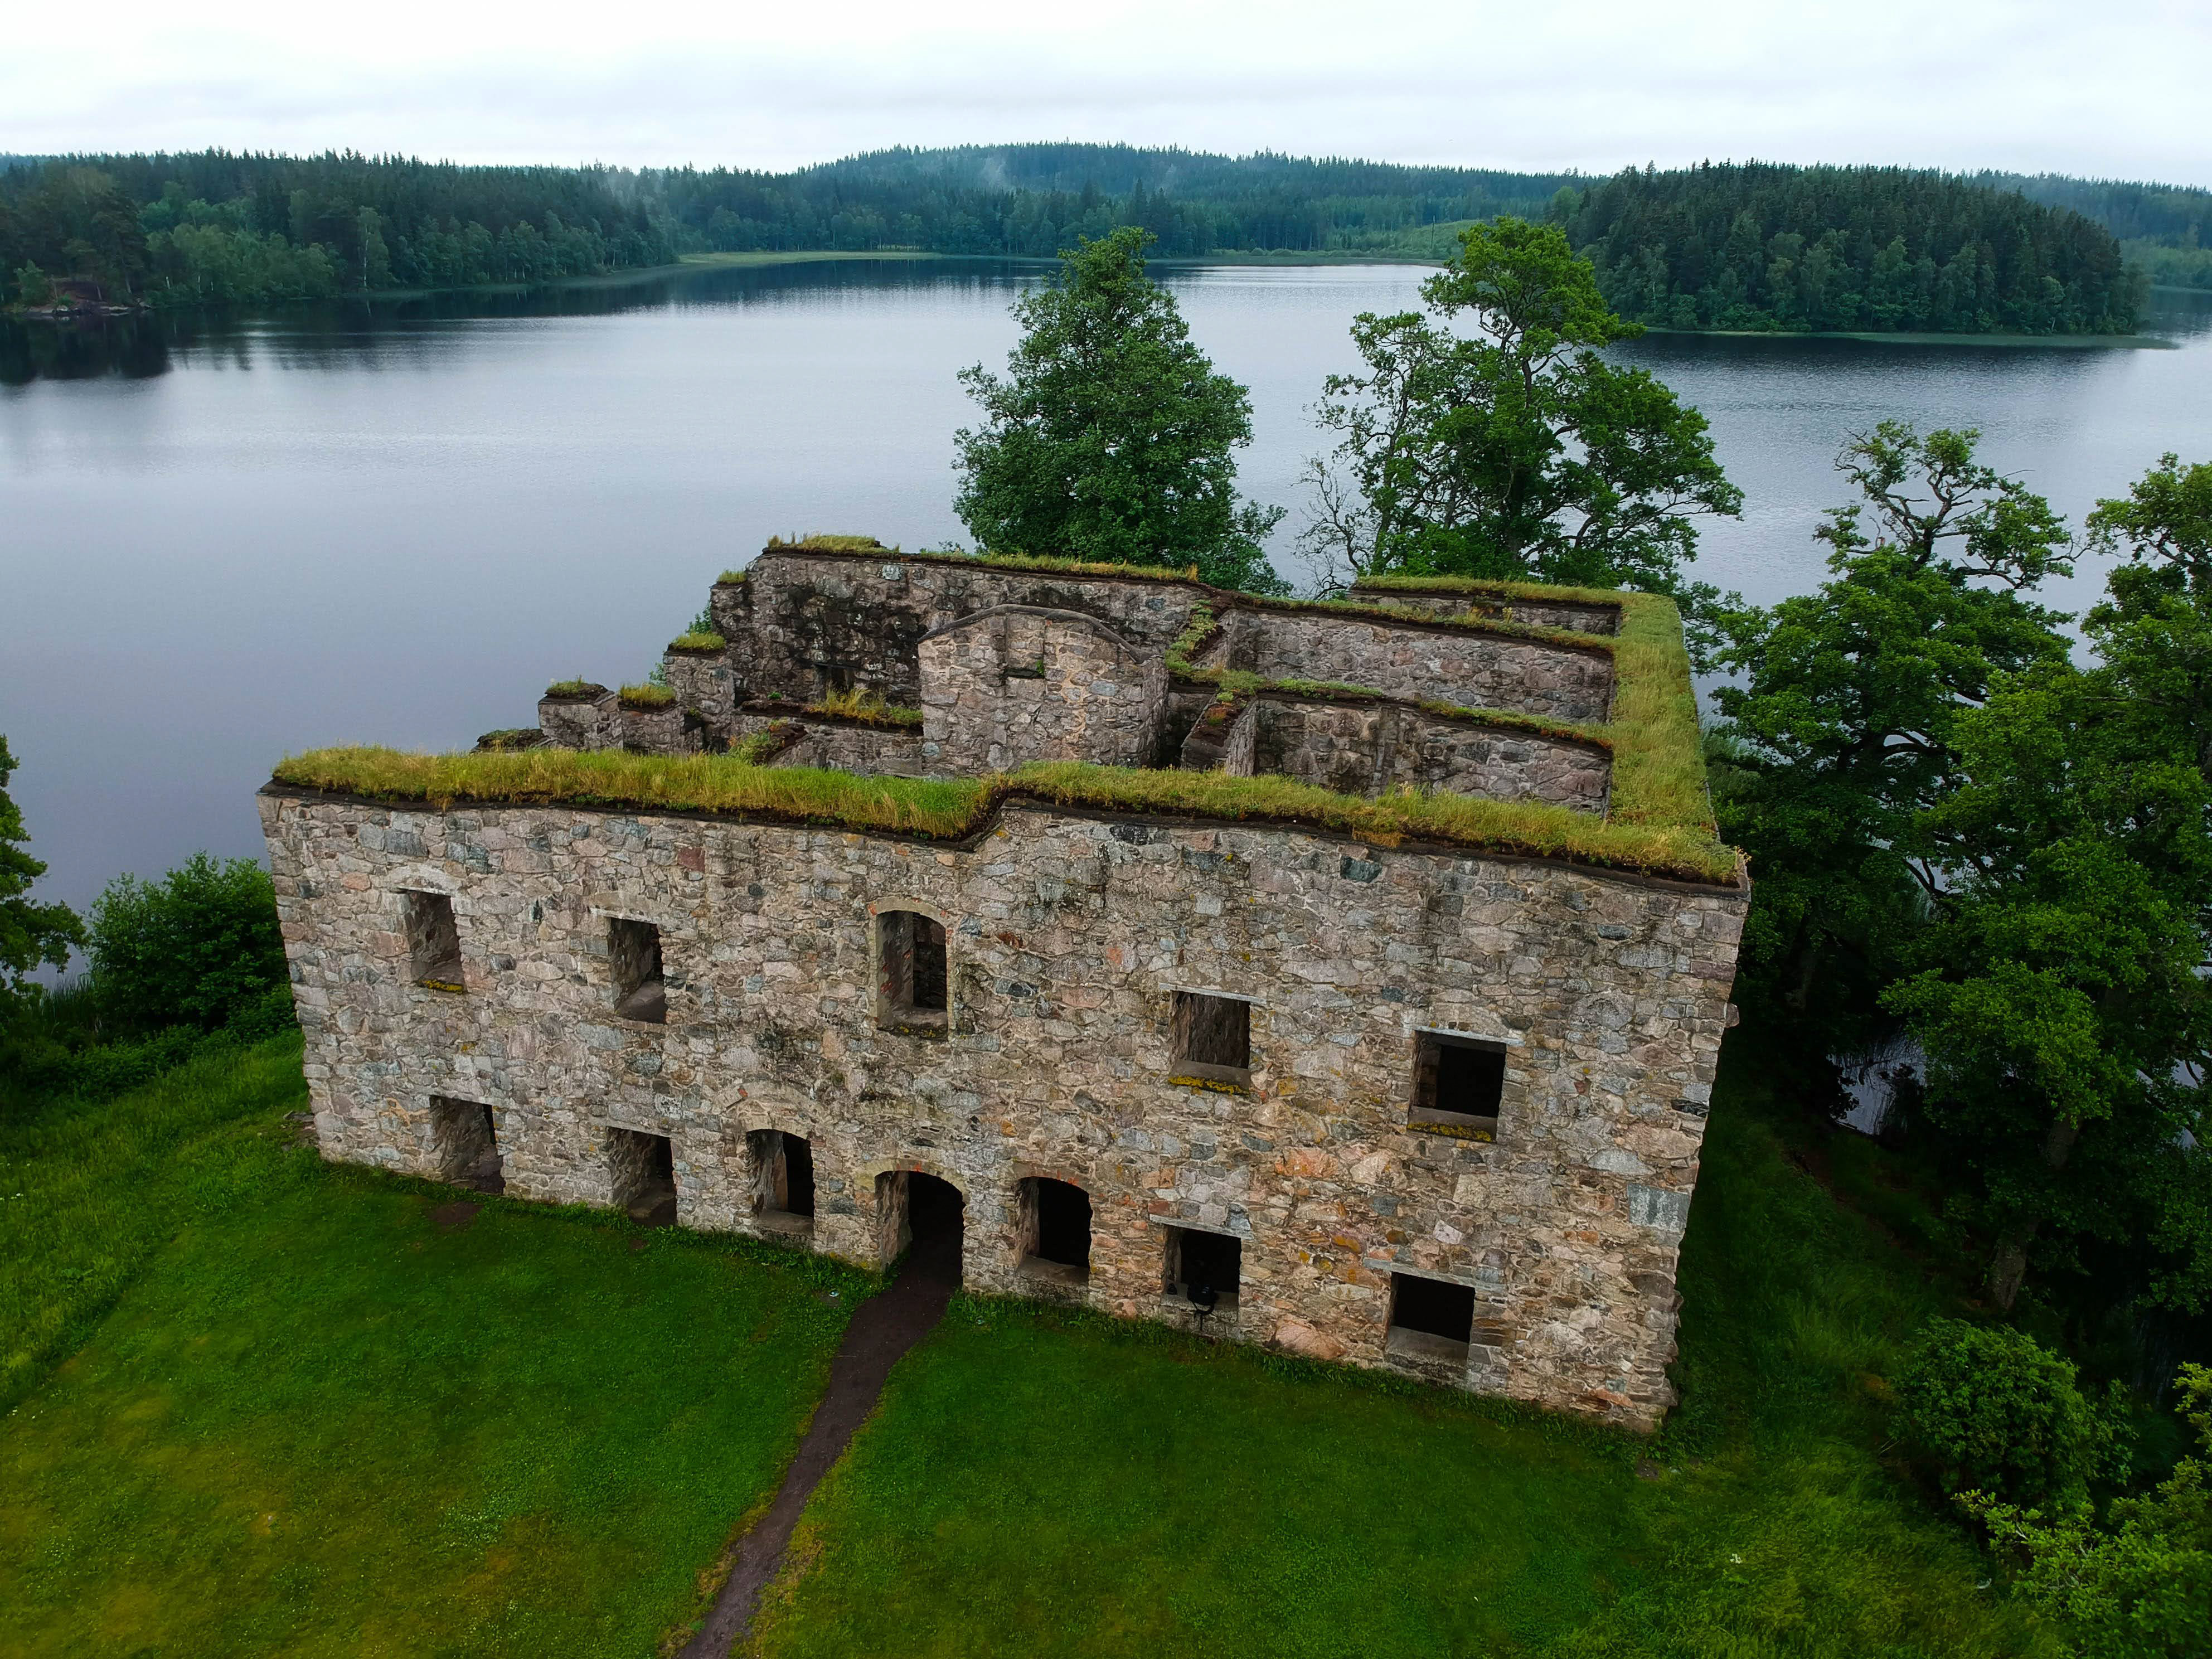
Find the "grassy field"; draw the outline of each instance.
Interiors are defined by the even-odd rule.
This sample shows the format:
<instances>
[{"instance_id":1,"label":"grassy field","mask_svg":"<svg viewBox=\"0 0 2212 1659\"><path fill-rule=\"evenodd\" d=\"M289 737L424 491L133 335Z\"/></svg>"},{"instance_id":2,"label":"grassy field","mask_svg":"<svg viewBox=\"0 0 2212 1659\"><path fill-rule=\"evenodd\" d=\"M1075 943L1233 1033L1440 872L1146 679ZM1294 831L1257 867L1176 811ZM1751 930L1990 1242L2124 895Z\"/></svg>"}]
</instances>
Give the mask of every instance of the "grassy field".
<instances>
[{"instance_id":1,"label":"grassy field","mask_svg":"<svg viewBox=\"0 0 2212 1659\"><path fill-rule=\"evenodd\" d=\"M52 1122L6 1134L9 1349L56 1358L102 1299L115 1305L95 1334L0 1424L0 1655L643 1655L696 1608L700 1579L738 1519L773 1492L865 1280L828 1265L671 1232L645 1233L611 1217L491 1202L457 1229L433 1217L453 1194L410 1182L329 1168L295 1146L284 1114L302 1102L295 1038L81 1114L76 1133ZM162 1146L137 1127L167 1115L181 1127Z\"/></svg>"},{"instance_id":2,"label":"grassy field","mask_svg":"<svg viewBox=\"0 0 2212 1659\"><path fill-rule=\"evenodd\" d=\"M1656 1444L1565 1420L1070 1313L965 1299L894 1376L881 1412L817 1495L755 1633L759 1655L995 1655L1938 1656L2048 1655L2056 1650L1993 1589L1978 1551L1885 1462L1880 1378L1905 1334L1958 1293L1923 1258L1925 1207L1868 1142L1827 1140L1762 1097L1759 1054L1733 1037L1684 1261L1683 1404ZM637 1230L605 1215L491 1202L455 1231L433 1218L452 1194L406 1180L325 1166L291 1145L297 1043L276 1042L112 1103L0 1129L7 1297L3 1335L27 1395L0 1425L0 1654L646 1655L686 1620L733 1521L764 1498L819 1387L860 1278L750 1246Z\"/></svg>"},{"instance_id":3,"label":"grassy field","mask_svg":"<svg viewBox=\"0 0 2212 1659\"><path fill-rule=\"evenodd\" d=\"M1077 1316L966 1303L894 1378L881 1413L817 1493L758 1630L758 1651L778 1659L849 1654L1409 1656L1991 1656L2052 1651L2016 1612L1976 1587L1989 1571L1960 1534L1882 1464L1885 1427L1869 1380L1945 1293L1880 1224L1845 1211L1793 1163L1738 1072L1715 1117L1685 1261L1684 1405L1656 1448L1473 1401L1465 1403Z\"/></svg>"}]
</instances>

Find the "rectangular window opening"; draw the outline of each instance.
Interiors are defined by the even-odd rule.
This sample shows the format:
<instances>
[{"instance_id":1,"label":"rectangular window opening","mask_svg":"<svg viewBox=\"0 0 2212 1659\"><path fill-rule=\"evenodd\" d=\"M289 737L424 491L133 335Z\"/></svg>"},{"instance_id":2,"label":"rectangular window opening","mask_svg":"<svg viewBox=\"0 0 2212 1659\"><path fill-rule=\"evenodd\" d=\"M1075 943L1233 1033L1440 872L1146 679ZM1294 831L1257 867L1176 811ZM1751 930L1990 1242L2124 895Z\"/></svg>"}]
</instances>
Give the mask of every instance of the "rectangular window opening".
<instances>
[{"instance_id":1,"label":"rectangular window opening","mask_svg":"<svg viewBox=\"0 0 2212 1659\"><path fill-rule=\"evenodd\" d=\"M804 1137L771 1130L749 1132L746 1139L754 1178L754 1214L757 1224L770 1231L792 1232L811 1231L815 1212L815 1183L810 1142Z\"/></svg>"},{"instance_id":2,"label":"rectangular window opening","mask_svg":"<svg viewBox=\"0 0 2212 1659\"><path fill-rule=\"evenodd\" d=\"M498 1146L493 1108L486 1104L434 1096L430 1100L433 1152L441 1177L453 1183L495 1195L504 1191L503 1167Z\"/></svg>"},{"instance_id":3,"label":"rectangular window opening","mask_svg":"<svg viewBox=\"0 0 2212 1659\"><path fill-rule=\"evenodd\" d=\"M1168 1228L1164 1288L1168 1294L1187 1300L1194 1309L1207 1305L1215 1314L1234 1311L1241 1279L1241 1240L1234 1236L1194 1229Z\"/></svg>"},{"instance_id":4,"label":"rectangular window opening","mask_svg":"<svg viewBox=\"0 0 2212 1659\"><path fill-rule=\"evenodd\" d=\"M605 1130L613 1204L635 1221L648 1226L672 1225L676 1218L677 1195L672 1164L672 1142L666 1135L611 1127Z\"/></svg>"},{"instance_id":5,"label":"rectangular window opening","mask_svg":"<svg viewBox=\"0 0 2212 1659\"><path fill-rule=\"evenodd\" d=\"M921 1035L943 1035L948 1018L948 968L945 926L927 915L912 911L885 911L878 916L879 965L884 1028Z\"/></svg>"},{"instance_id":6,"label":"rectangular window opening","mask_svg":"<svg viewBox=\"0 0 2212 1659\"><path fill-rule=\"evenodd\" d=\"M1473 1287L1411 1274L1394 1273L1386 1352L1394 1357L1464 1365L1473 1334L1475 1301Z\"/></svg>"},{"instance_id":7,"label":"rectangular window opening","mask_svg":"<svg viewBox=\"0 0 2212 1659\"><path fill-rule=\"evenodd\" d=\"M457 926L451 897L441 893L410 890L402 896L411 980L426 988L453 993L465 993Z\"/></svg>"},{"instance_id":8,"label":"rectangular window opening","mask_svg":"<svg viewBox=\"0 0 2212 1659\"><path fill-rule=\"evenodd\" d=\"M1419 1035L1413 1095L1409 1117L1413 1124L1467 1132L1484 1139L1495 1138L1504 1079L1506 1051L1502 1045L1431 1032Z\"/></svg>"},{"instance_id":9,"label":"rectangular window opening","mask_svg":"<svg viewBox=\"0 0 2212 1659\"><path fill-rule=\"evenodd\" d=\"M1249 1082L1250 1075L1249 1020L1250 1005L1243 1000L1179 990L1175 994L1173 1042L1174 1067L1176 1075L1242 1085Z\"/></svg>"},{"instance_id":10,"label":"rectangular window opening","mask_svg":"<svg viewBox=\"0 0 2212 1659\"><path fill-rule=\"evenodd\" d=\"M615 996L615 1011L620 1018L646 1023L665 1023L666 1006L659 931L655 923L615 917L609 921L609 961Z\"/></svg>"},{"instance_id":11,"label":"rectangular window opening","mask_svg":"<svg viewBox=\"0 0 2212 1659\"><path fill-rule=\"evenodd\" d=\"M1054 1179L1038 1177L1023 1180L1018 1195L1018 1224L1022 1246L1020 1265L1022 1271L1034 1277L1073 1285L1088 1282L1093 1212L1089 1194L1079 1186Z\"/></svg>"}]
</instances>

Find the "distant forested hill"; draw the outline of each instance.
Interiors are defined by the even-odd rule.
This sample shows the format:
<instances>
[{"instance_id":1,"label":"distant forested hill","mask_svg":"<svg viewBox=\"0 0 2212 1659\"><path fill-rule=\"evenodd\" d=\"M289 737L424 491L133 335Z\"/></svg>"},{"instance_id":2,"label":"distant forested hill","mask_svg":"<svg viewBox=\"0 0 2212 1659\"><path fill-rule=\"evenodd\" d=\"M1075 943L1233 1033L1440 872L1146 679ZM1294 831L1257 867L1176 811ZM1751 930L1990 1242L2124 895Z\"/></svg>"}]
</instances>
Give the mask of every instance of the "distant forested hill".
<instances>
[{"instance_id":1,"label":"distant forested hill","mask_svg":"<svg viewBox=\"0 0 2212 1659\"><path fill-rule=\"evenodd\" d=\"M1560 211L1571 240L1595 261L1606 297L1624 316L1678 328L2062 333L2128 332L2136 326L2141 282L2124 269L2120 246L2109 230L2070 209L2031 202L2021 194L1936 173L1894 169L1711 164L1669 173L1627 171L1583 191Z\"/></svg>"},{"instance_id":2,"label":"distant forested hill","mask_svg":"<svg viewBox=\"0 0 2212 1659\"><path fill-rule=\"evenodd\" d=\"M1238 158L1120 145L1039 143L878 152L787 173L677 171L652 175L683 231L715 250L906 246L949 253L1049 257L1079 235L1098 236L1119 224L1140 224L1158 237L1156 252L1170 257L1246 251L1400 252L1422 228L1508 214L1540 217L1553 195L1578 175L1407 167L1346 160L1314 160L1263 154Z\"/></svg>"},{"instance_id":3,"label":"distant forested hill","mask_svg":"<svg viewBox=\"0 0 2212 1659\"><path fill-rule=\"evenodd\" d=\"M499 282L534 283L599 270L669 263L676 255L665 217L652 211L635 175L604 169L470 167L348 154L302 158L205 151L198 154L57 158L0 171L0 274L9 301L33 302L48 278L81 278L99 283L110 298L173 305L310 297L400 288L459 288Z\"/></svg>"},{"instance_id":4,"label":"distant forested hill","mask_svg":"<svg viewBox=\"0 0 2212 1659\"><path fill-rule=\"evenodd\" d=\"M1133 222L1153 231L1164 257L1272 252L1449 258L1456 228L1503 214L1559 217L1605 270L1608 293L1631 314L1672 325L1875 329L2121 331L2133 325L2132 291L2111 235L2081 215L2114 219L2120 235L2163 236L2185 252L2212 193L2063 179L1961 179L1902 170L1721 167L1596 178L1259 155L1238 157L1114 145L1042 143L871 153L793 172L474 167L343 153L307 158L231 153L9 159L0 168L0 303L36 302L61 277L97 282L112 298L184 306L546 280L665 264L683 252L915 249L951 254L1048 257L1076 239Z\"/></svg>"},{"instance_id":5,"label":"distant forested hill","mask_svg":"<svg viewBox=\"0 0 2212 1659\"><path fill-rule=\"evenodd\" d=\"M2016 190L2032 200L2081 212L2101 223L2119 239L2127 260L2160 284L2212 289L2212 191L2194 187L2079 179L2057 174L2022 175L1984 172L1972 178L1994 188Z\"/></svg>"}]
</instances>

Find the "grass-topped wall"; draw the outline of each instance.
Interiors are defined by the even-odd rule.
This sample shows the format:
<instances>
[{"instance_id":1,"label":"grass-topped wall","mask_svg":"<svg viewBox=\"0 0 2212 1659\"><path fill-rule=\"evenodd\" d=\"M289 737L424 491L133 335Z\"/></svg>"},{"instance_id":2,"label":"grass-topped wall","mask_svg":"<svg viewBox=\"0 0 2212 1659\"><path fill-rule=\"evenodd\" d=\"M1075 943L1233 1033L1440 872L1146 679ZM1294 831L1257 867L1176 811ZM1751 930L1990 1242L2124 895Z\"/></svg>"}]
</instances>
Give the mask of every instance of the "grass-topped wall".
<instances>
[{"instance_id":1,"label":"grass-topped wall","mask_svg":"<svg viewBox=\"0 0 2212 1659\"><path fill-rule=\"evenodd\" d=\"M1427 712L1603 747L1612 754L1611 793L1605 817L1560 805L1405 792L1368 799L1279 778L1044 763L970 780L922 781L757 764L763 752L673 757L556 749L424 756L379 748L325 749L292 757L276 769L279 784L397 803L553 805L711 813L957 842L982 830L1006 801L1030 800L1100 811L1297 824L1352 835L1382 846L1416 842L1504 852L1701 882L1735 883L1741 857L1718 841L1707 797L1692 686L1674 605L1661 595L1441 579L1387 579L1365 584L1371 589L1598 605L1619 611L1620 631L1607 636L1487 618L1447 620L1387 603L1266 601L1205 587L1183 571L951 554L904 555L867 537L814 537L771 543L766 551L914 558L1007 569L1188 582L1202 595L1167 660L1178 678L1212 684L1231 704L1266 690L1298 696L1379 696L1371 687L1275 680L1195 663L1228 606L1321 611L1352 619L1489 633L1612 659L1615 679L1609 720L1601 725L1552 720L1507 711L1422 702ZM895 727L911 727L915 714L851 693L848 706L822 704L811 713Z\"/></svg>"},{"instance_id":2,"label":"grass-topped wall","mask_svg":"<svg viewBox=\"0 0 2212 1659\"><path fill-rule=\"evenodd\" d=\"M985 830L1005 803L1024 800L1106 811L1298 825L1351 835L1379 846L1425 843L1522 854L1699 882L1729 883L1736 878L1737 855L1695 828L1607 822L1566 808L1438 794L1397 793L1368 800L1283 779L1044 763L977 780L927 781L754 764L735 755L664 757L610 750L535 750L513 753L418 754L373 747L318 750L285 760L275 770L278 784L440 811L459 805L563 805L708 813L754 820L852 828L939 841L960 841Z\"/></svg>"}]
</instances>

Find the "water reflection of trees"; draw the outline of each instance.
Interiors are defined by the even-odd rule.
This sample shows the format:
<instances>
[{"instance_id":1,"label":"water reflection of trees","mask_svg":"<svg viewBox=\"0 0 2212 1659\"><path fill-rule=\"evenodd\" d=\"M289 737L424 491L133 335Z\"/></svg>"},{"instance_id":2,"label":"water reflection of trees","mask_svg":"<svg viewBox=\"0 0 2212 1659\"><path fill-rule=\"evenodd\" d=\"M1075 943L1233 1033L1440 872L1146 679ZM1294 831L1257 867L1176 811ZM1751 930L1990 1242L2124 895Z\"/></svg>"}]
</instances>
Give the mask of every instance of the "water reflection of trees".
<instances>
[{"instance_id":1,"label":"water reflection of trees","mask_svg":"<svg viewBox=\"0 0 2212 1659\"><path fill-rule=\"evenodd\" d=\"M910 261L857 259L776 265L659 270L549 289L431 295L396 301L335 301L296 303L249 312L212 309L94 319L68 324L0 322L0 385L24 385L34 380L153 377L185 365L250 368L259 348L284 368L389 367L394 359L447 351L460 343L457 334L439 339L440 326L476 321L596 317L647 311L820 302L849 294L958 289L1008 291L1035 277L1027 267L1006 261L954 259Z\"/></svg>"}]
</instances>

